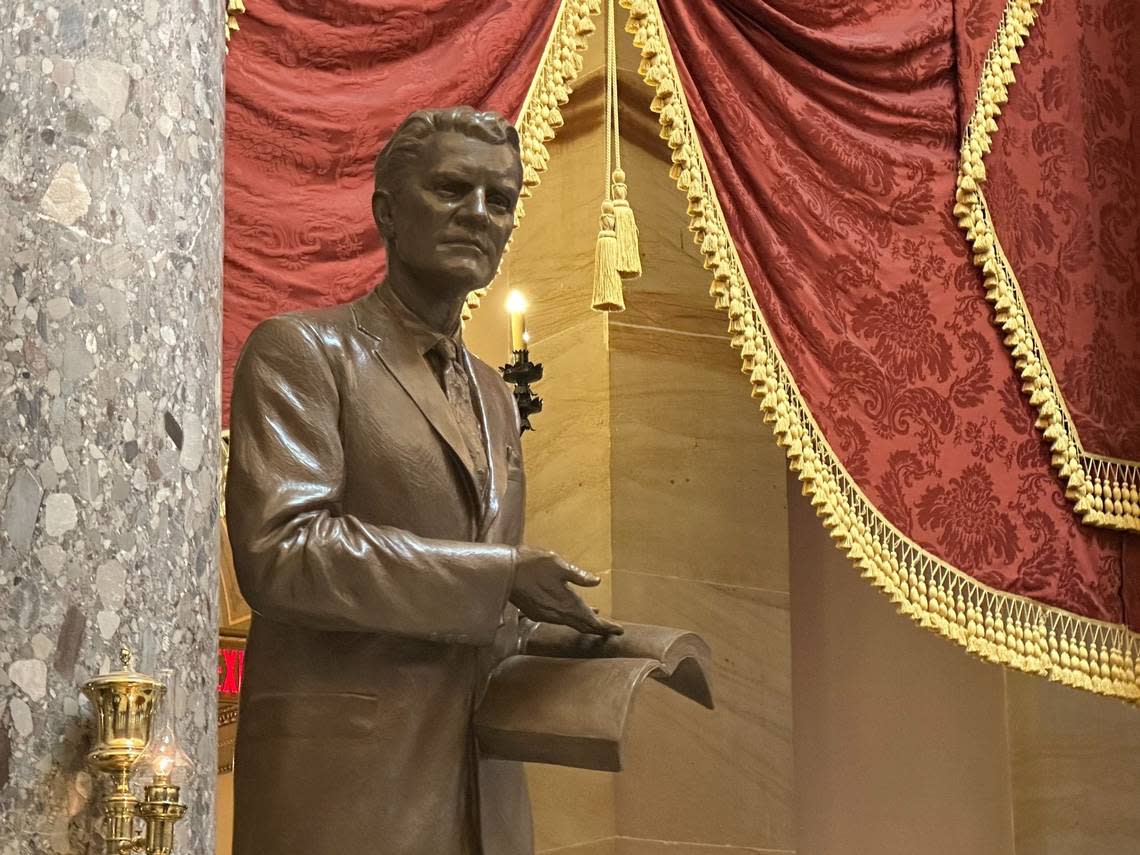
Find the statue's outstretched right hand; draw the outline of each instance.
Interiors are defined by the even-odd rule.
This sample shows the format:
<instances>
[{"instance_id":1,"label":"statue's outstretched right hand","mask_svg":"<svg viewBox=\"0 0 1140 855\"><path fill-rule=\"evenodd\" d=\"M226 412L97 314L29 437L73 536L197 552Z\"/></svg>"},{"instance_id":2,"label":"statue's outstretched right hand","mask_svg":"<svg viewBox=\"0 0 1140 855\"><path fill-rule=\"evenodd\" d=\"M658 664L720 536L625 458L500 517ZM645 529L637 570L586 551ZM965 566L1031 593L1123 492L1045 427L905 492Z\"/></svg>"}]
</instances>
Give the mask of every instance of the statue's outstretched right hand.
<instances>
[{"instance_id":1,"label":"statue's outstretched right hand","mask_svg":"<svg viewBox=\"0 0 1140 855\"><path fill-rule=\"evenodd\" d=\"M567 583L584 587L594 587L600 583L600 578L569 563L555 553L520 545L517 549L516 575L509 601L516 606L523 615L535 621L566 625L584 633L603 635L619 634L623 631L620 625L598 615Z\"/></svg>"}]
</instances>

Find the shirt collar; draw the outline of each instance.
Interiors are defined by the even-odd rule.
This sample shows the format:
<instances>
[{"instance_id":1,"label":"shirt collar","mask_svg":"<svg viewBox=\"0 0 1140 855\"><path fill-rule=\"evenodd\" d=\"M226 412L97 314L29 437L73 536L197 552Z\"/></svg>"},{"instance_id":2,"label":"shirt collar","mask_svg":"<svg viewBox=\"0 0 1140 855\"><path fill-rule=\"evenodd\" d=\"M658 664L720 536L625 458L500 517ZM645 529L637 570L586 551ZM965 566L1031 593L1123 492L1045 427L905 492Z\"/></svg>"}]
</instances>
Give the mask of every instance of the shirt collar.
<instances>
[{"instance_id":1,"label":"shirt collar","mask_svg":"<svg viewBox=\"0 0 1140 855\"><path fill-rule=\"evenodd\" d=\"M388 287L380 286L377 290L377 294L393 313L411 338L421 356L427 355L443 338L450 338L455 344L461 354L463 345L462 334L462 324L457 324L455 331L449 335L440 332L430 327Z\"/></svg>"}]
</instances>

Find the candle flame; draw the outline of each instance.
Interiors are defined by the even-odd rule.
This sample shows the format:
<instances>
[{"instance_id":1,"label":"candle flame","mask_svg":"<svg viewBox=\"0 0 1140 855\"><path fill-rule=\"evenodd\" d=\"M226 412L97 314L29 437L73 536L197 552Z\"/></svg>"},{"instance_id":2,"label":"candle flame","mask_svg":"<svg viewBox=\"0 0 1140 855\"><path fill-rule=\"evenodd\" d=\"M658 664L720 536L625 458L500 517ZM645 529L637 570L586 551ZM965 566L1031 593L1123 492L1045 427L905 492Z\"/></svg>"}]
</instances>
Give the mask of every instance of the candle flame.
<instances>
[{"instance_id":1,"label":"candle flame","mask_svg":"<svg viewBox=\"0 0 1140 855\"><path fill-rule=\"evenodd\" d=\"M525 312L527 308L527 301L523 294L517 290L513 290L509 292L506 304L507 311L512 314L519 314Z\"/></svg>"}]
</instances>

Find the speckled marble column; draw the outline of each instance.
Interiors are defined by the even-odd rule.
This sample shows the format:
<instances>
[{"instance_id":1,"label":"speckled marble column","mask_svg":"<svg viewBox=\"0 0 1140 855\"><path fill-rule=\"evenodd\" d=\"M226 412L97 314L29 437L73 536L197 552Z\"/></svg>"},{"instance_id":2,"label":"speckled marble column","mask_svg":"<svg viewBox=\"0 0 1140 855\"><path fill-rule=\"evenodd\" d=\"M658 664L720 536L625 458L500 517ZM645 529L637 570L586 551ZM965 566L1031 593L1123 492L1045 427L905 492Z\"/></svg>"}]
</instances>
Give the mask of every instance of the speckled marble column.
<instances>
[{"instance_id":1,"label":"speckled marble column","mask_svg":"<svg viewBox=\"0 0 1140 855\"><path fill-rule=\"evenodd\" d=\"M100 852L97 816L101 785L84 766L89 711L78 686L114 664L120 644L136 648L140 670L174 667L180 684L179 735L197 767L184 792L190 813L180 824L178 851L191 855L212 854L215 733L219 335L220 315L223 4L217 0L115 2L111 0L4 0L0 5L0 484L0 855Z\"/></svg>"}]
</instances>

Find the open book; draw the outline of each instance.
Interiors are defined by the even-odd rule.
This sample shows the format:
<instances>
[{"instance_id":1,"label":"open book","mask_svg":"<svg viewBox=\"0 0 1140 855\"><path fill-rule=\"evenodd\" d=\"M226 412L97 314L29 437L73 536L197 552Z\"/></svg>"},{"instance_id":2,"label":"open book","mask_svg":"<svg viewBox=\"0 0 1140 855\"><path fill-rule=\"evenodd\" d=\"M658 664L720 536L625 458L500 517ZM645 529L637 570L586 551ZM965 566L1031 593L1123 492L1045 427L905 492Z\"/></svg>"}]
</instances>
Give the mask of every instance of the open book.
<instances>
[{"instance_id":1,"label":"open book","mask_svg":"<svg viewBox=\"0 0 1140 855\"><path fill-rule=\"evenodd\" d=\"M483 756L609 771L621 770L621 742L634 695L644 679L650 676L682 695L712 710L713 702L709 678L711 654L707 644L694 633L672 628L626 623L623 635L606 637L584 635L564 626L540 624L530 636L523 653L502 661L493 674L473 720L480 749Z\"/></svg>"}]
</instances>

